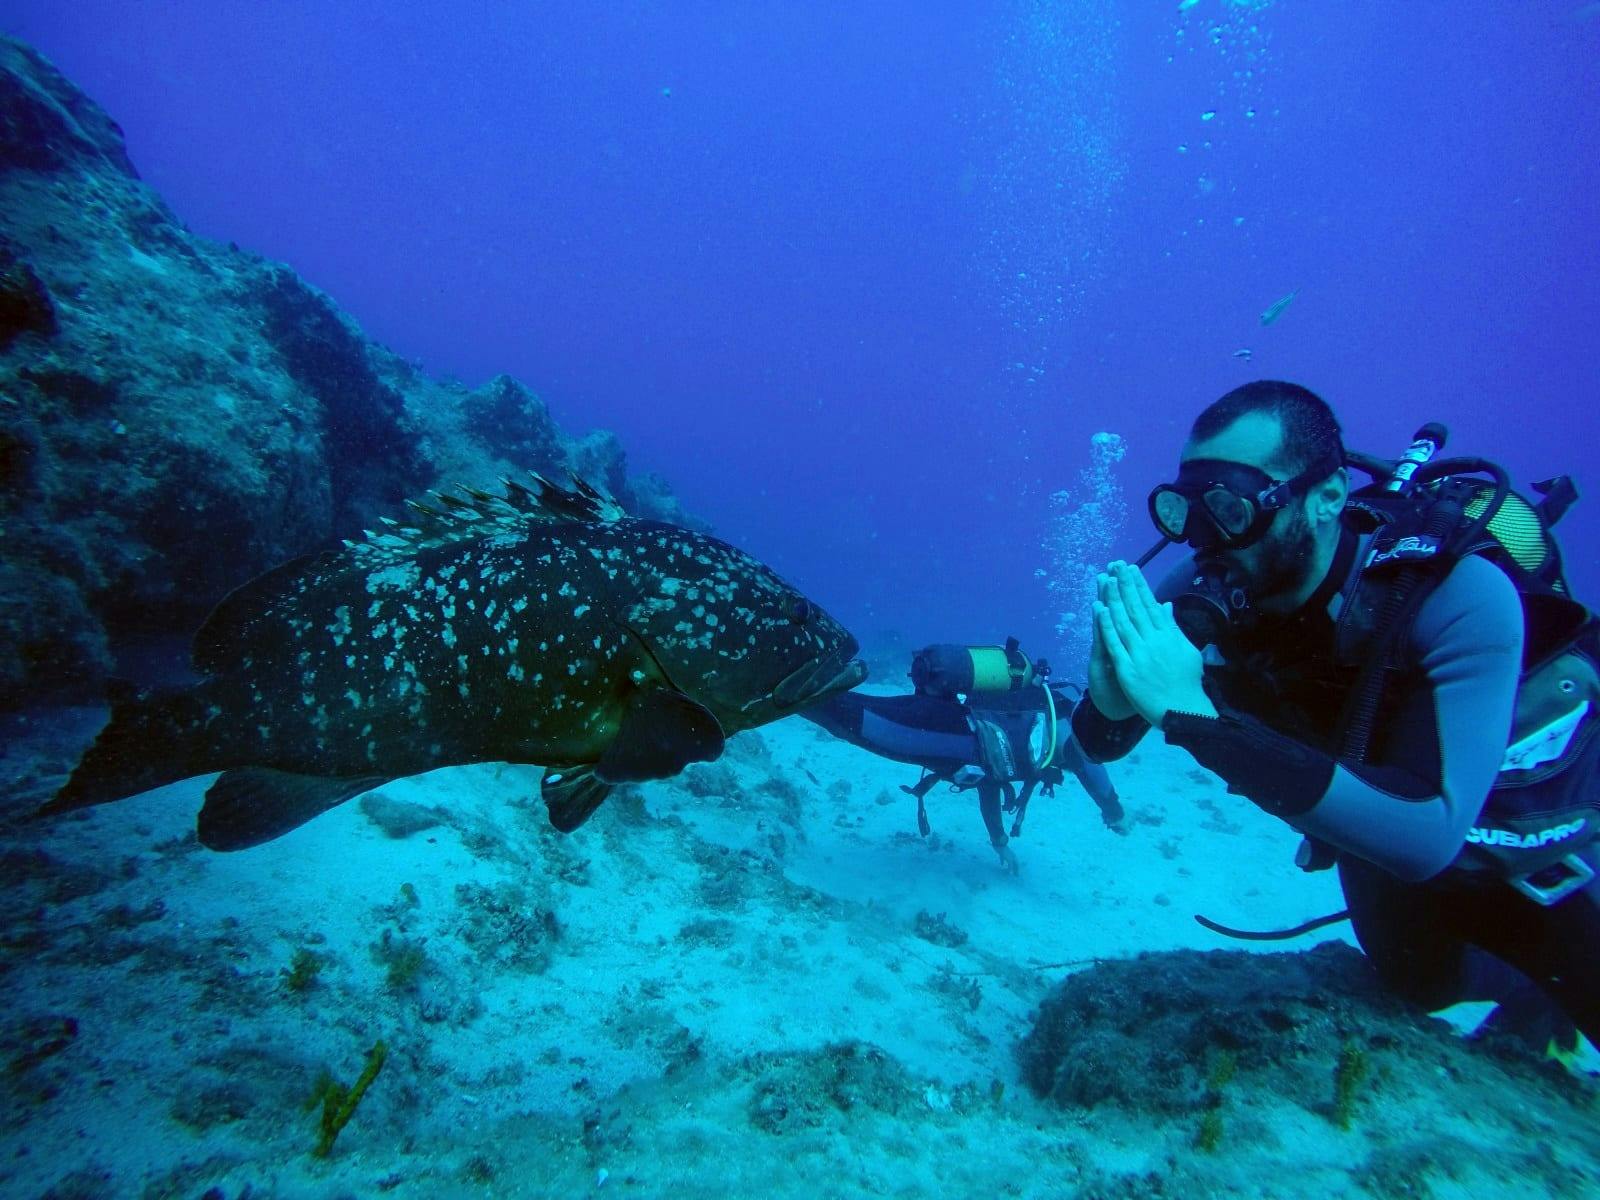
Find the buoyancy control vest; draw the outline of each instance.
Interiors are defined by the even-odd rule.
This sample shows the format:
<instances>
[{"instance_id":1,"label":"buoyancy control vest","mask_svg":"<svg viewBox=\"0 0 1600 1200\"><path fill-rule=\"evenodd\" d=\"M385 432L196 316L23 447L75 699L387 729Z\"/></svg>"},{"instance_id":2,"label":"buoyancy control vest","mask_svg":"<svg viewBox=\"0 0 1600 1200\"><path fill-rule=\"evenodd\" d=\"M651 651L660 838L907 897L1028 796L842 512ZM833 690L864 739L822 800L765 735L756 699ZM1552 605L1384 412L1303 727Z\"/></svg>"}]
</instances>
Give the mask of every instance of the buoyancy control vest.
<instances>
[{"instance_id":1,"label":"buoyancy control vest","mask_svg":"<svg viewBox=\"0 0 1600 1200\"><path fill-rule=\"evenodd\" d=\"M1578 495L1565 476L1534 485L1543 498L1535 502L1511 490L1501 470L1478 459L1434 464L1415 493L1399 501L1378 493L1356 493L1351 502L1378 522L1357 582L1343 609L1335 636L1335 661L1341 669L1358 671L1340 721L1340 757L1363 762L1392 675L1398 669L1412 620L1430 592L1467 554L1485 558L1503 571L1517 589L1524 616L1523 661L1506 753L1500 771L1454 867L1498 874L1541 903L1552 903L1594 877L1589 867L1573 853L1600 836L1600 649L1593 614L1571 594L1552 527Z\"/></svg>"}]
</instances>

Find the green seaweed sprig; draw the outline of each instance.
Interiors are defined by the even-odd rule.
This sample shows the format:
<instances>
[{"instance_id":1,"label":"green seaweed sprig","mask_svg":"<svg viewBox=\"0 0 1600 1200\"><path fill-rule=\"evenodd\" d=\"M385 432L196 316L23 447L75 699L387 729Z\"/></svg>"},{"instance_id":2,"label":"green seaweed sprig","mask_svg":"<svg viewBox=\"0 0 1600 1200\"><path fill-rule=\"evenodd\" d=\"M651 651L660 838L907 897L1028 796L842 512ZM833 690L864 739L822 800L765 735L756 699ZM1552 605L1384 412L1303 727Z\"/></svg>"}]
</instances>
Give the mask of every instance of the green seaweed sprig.
<instances>
[{"instance_id":1,"label":"green seaweed sprig","mask_svg":"<svg viewBox=\"0 0 1600 1200\"><path fill-rule=\"evenodd\" d=\"M1348 1130L1351 1126L1357 1104L1365 1092L1371 1069L1367 1051L1353 1042L1346 1042L1341 1048L1333 1073L1334 1091L1331 1119L1339 1128Z\"/></svg>"},{"instance_id":2,"label":"green seaweed sprig","mask_svg":"<svg viewBox=\"0 0 1600 1200\"><path fill-rule=\"evenodd\" d=\"M290 966L280 971L284 988L294 994L304 994L316 986L320 973L327 962L327 957L306 947L299 947L294 953Z\"/></svg>"},{"instance_id":3,"label":"green seaweed sprig","mask_svg":"<svg viewBox=\"0 0 1600 1200\"><path fill-rule=\"evenodd\" d=\"M339 1134L352 1118L368 1089L377 1077L385 1062L387 1051L385 1043L379 1040L369 1052L365 1066L354 1084L348 1088L324 1074L306 1107L321 1105L319 1136L312 1155L325 1158L329 1155Z\"/></svg>"},{"instance_id":4,"label":"green seaweed sprig","mask_svg":"<svg viewBox=\"0 0 1600 1200\"><path fill-rule=\"evenodd\" d=\"M1206 1081L1205 1107L1194 1137L1194 1146L1205 1153L1216 1153L1220 1147L1225 1130L1222 1112L1227 1088L1237 1073L1238 1055L1230 1050L1223 1050L1217 1054L1212 1063Z\"/></svg>"}]
</instances>

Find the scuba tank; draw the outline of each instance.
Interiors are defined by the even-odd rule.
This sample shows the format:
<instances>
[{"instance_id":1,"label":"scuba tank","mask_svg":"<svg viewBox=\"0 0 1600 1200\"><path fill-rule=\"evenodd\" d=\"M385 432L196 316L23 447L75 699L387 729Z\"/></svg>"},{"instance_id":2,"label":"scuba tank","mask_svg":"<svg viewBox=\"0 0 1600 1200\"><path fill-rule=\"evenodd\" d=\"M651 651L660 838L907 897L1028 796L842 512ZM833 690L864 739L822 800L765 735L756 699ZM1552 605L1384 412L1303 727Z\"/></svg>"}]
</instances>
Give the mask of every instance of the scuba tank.
<instances>
[{"instance_id":1,"label":"scuba tank","mask_svg":"<svg viewBox=\"0 0 1600 1200\"><path fill-rule=\"evenodd\" d=\"M1018 640L1013 637L1003 647L938 644L927 646L913 655L910 676L917 693L953 700L975 693L1001 693L1018 691L1031 686L1042 686L1049 673L1048 664L1042 659L1034 664L1021 652Z\"/></svg>"}]
</instances>

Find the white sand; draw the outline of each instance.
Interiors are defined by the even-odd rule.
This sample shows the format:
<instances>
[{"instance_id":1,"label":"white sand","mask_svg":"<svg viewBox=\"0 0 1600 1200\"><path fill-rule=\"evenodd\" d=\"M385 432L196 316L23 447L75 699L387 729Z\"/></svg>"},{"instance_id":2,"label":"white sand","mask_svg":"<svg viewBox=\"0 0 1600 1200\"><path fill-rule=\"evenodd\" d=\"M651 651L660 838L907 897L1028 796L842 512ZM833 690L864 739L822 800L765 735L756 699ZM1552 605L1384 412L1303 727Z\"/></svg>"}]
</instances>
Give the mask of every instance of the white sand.
<instances>
[{"instance_id":1,"label":"white sand","mask_svg":"<svg viewBox=\"0 0 1600 1200\"><path fill-rule=\"evenodd\" d=\"M589 824L566 838L547 829L534 768L461 768L387 786L384 797L440 809L440 825L393 839L355 801L272 844L227 856L186 844L205 779L11 833L15 853L46 852L49 869L12 870L5 983L10 1055L44 1035L16 1032L28 1021L72 1016L79 1028L70 1046L12 1075L0 1177L6 1195L111 1195L480 1195L567 1195L600 1187L643 1195L716 1195L739 1185L787 1195L1360 1195L1396 1130L1340 1130L1314 1111L1239 1100L1230 1154L1197 1155L1191 1129L1106 1110L1077 1115L1037 1103L1019 1084L1014 1049L1050 984L1093 960L1175 948L1241 948L1194 923L1194 912L1245 927L1281 927L1342 907L1333 873L1303 874L1291 862L1298 838L1152 738L1114 774L1129 811L1129 834L1110 833L1075 782L1031 805L1016 877L1002 873L970 795L931 794L932 839L917 836L914 801L897 790L916 776L793 720L735 740L723 762L612 798ZM783 1133L763 1130L762 1079L795 1066L748 1057L808 1051L854 1038L888 1057L870 1068L908 1072L914 1111L844 1105L782 1116ZM348 1084L380 1038L389 1059L328 1160L311 1158L317 1119L299 1109L323 1067ZM387 930L393 947L416 941L426 963L409 987L391 988L373 951ZM1486 1151L1508 1133L1441 1109L1439 1132ZM301 946L327 957L311 988L292 994L284 975ZM919 913L941 917L969 940L952 948L917 937ZM1487 1161L1471 1180L1498 1179L1499 1195L1543 1194ZM1451 1179L1418 1170L1415 1195L1450 1195ZM1348 934L1340 925L1272 951Z\"/></svg>"}]
</instances>

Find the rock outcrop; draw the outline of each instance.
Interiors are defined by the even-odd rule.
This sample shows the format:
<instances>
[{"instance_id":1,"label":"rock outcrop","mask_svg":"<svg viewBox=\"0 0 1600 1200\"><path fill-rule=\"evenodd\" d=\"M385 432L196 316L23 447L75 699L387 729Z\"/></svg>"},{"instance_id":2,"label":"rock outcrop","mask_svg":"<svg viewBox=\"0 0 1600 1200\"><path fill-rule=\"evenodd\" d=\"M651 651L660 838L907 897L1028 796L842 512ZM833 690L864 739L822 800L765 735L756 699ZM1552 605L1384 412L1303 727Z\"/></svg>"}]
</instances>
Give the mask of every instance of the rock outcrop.
<instances>
[{"instance_id":1,"label":"rock outcrop","mask_svg":"<svg viewBox=\"0 0 1600 1200\"><path fill-rule=\"evenodd\" d=\"M281 264L194 236L136 175L116 124L31 48L0 38L0 709L43 699L94 697L127 644L144 637L188 633L227 590L277 563L353 535L432 487L489 483L502 474L579 471L639 514L681 520L675 500L659 479L629 477L620 443L608 432L568 438L535 394L505 375L476 390L432 378L369 339L332 301Z\"/></svg>"}]
</instances>

